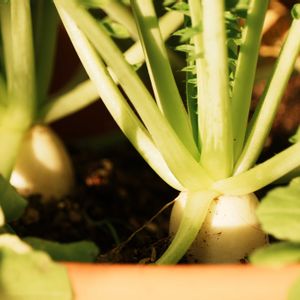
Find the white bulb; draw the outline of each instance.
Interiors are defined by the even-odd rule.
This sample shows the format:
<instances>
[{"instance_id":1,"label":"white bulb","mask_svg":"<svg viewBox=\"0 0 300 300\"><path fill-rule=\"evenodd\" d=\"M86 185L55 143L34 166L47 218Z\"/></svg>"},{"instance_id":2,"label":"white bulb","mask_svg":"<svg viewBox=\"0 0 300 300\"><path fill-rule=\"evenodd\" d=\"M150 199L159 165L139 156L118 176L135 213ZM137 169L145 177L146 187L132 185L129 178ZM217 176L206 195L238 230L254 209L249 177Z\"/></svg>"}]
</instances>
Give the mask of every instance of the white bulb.
<instances>
[{"instance_id":1,"label":"white bulb","mask_svg":"<svg viewBox=\"0 0 300 300\"><path fill-rule=\"evenodd\" d=\"M267 243L267 236L261 229L256 218L255 212L258 202L257 197L253 194L249 194L242 196L232 196L224 195L214 199L211 205L207 216L195 240L187 253L188 260L192 262L213 263L235 263L240 262L246 257L255 249ZM183 209L186 203L186 197L178 197L172 211L170 223L170 232L173 236L178 228L182 214Z\"/></svg>"},{"instance_id":2,"label":"white bulb","mask_svg":"<svg viewBox=\"0 0 300 300\"><path fill-rule=\"evenodd\" d=\"M60 139L48 126L36 125L29 131L25 137L18 155L15 166L13 170L10 182L22 194L26 196L33 194L41 194L44 200L54 199L58 199L70 193L74 186L74 173L71 161L63 144Z\"/></svg>"}]
</instances>

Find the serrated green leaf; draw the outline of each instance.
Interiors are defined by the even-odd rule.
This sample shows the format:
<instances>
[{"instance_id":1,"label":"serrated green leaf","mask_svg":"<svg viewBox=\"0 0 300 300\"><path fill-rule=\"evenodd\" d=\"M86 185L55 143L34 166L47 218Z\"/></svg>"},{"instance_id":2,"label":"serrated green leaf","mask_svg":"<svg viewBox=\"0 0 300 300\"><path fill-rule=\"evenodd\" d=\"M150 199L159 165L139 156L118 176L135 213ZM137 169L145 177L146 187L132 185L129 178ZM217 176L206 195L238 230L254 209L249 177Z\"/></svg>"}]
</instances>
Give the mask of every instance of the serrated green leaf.
<instances>
[{"instance_id":1,"label":"serrated green leaf","mask_svg":"<svg viewBox=\"0 0 300 300\"><path fill-rule=\"evenodd\" d=\"M169 8L173 9L171 10L177 10L175 11L181 12L185 14L189 15L189 8L188 4L183 1L178 1L180 2L177 2Z\"/></svg>"},{"instance_id":2,"label":"serrated green leaf","mask_svg":"<svg viewBox=\"0 0 300 300\"><path fill-rule=\"evenodd\" d=\"M276 238L296 242L300 242L300 176L291 182L289 186L277 188L274 189L265 196L257 211L258 218L261 223L263 230L275 236Z\"/></svg>"},{"instance_id":3,"label":"serrated green leaf","mask_svg":"<svg viewBox=\"0 0 300 300\"><path fill-rule=\"evenodd\" d=\"M60 261L65 261L88 262L95 262L96 258L99 253L99 248L93 242L87 241L83 241L68 243L60 243L41 239L32 237L30 237L23 239L36 250L44 251L50 255L53 260Z\"/></svg>"},{"instance_id":4,"label":"serrated green leaf","mask_svg":"<svg viewBox=\"0 0 300 300\"><path fill-rule=\"evenodd\" d=\"M0 247L0 300L32 300L36 299L51 300L58 299L63 300L72 299L72 293L66 269L61 265L54 263L45 253L33 251L29 251L21 254L14 251L6 246L4 247Z\"/></svg>"},{"instance_id":5,"label":"serrated green leaf","mask_svg":"<svg viewBox=\"0 0 300 300\"><path fill-rule=\"evenodd\" d=\"M23 213L27 205L27 201L17 193L15 189L1 176L0 177L0 206L1 206L7 223L8 222L18 219Z\"/></svg>"},{"instance_id":6,"label":"serrated green leaf","mask_svg":"<svg viewBox=\"0 0 300 300\"><path fill-rule=\"evenodd\" d=\"M114 21L107 17L108 18L103 18L101 21L102 24L110 36L120 39L125 39L130 38L130 34L126 28L122 25L121 24Z\"/></svg>"},{"instance_id":7,"label":"serrated green leaf","mask_svg":"<svg viewBox=\"0 0 300 300\"><path fill-rule=\"evenodd\" d=\"M178 30L172 34L175 36L180 36L180 42L183 42L181 43L188 41L201 30L201 28L189 27L185 27L185 28Z\"/></svg>"},{"instance_id":8,"label":"serrated green leaf","mask_svg":"<svg viewBox=\"0 0 300 300\"><path fill-rule=\"evenodd\" d=\"M179 51L187 53L190 53L194 51L194 46L189 44L183 44L185 45L180 45L175 48L178 52Z\"/></svg>"},{"instance_id":9,"label":"serrated green leaf","mask_svg":"<svg viewBox=\"0 0 300 300\"><path fill-rule=\"evenodd\" d=\"M275 243L269 246L264 247L257 250L250 256L250 262L257 265L264 265L274 267L278 267L293 263L300 263L300 243L282 242L279 243Z\"/></svg>"}]
</instances>

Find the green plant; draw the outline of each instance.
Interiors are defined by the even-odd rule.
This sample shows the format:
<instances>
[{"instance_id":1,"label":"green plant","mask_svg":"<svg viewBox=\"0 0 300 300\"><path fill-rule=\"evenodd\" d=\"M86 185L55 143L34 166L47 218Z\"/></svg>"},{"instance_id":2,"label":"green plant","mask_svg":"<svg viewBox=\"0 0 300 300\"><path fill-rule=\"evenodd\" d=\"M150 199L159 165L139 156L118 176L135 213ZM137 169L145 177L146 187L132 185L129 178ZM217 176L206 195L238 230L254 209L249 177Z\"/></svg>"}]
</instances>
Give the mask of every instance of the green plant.
<instances>
[{"instance_id":1,"label":"green plant","mask_svg":"<svg viewBox=\"0 0 300 300\"><path fill-rule=\"evenodd\" d=\"M276 180L300 165L299 153L300 143L296 143L262 163L255 165L270 130L279 102L284 91L300 48L300 6L295 4L292 13L294 19L275 67L253 116L248 124L251 97L260 42L260 34L269 1L227 1L225 6L224 1L170 1L187 16L184 29L180 34L190 43L183 47L188 53L188 81L185 105L176 86L159 27L152 0L134 0L130 2L143 48L154 96L149 92L121 51L87 9L86 1L72 0L54 0L55 4L77 52L89 76L94 83L102 100L124 133L152 168L169 184L180 192L176 206L182 204L180 215L180 225L174 225L176 233L169 247L157 263L162 264L176 263L190 247L200 231L201 237L196 243L200 248L200 255L191 250L194 257L203 261L238 261L248 255L250 251L266 242L265 234L259 229L254 214L257 201L252 193ZM230 198L229 203L234 210L247 201L250 216L244 224L231 223L220 227L216 240L210 239L210 227L214 222L214 217L205 218L210 210L214 215L215 206L223 199ZM234 37L226 36L225 16L228 24L227 31L235 32ZM250 232L247 240L242 233L246 225ZM115 78L128 98L123 95L115 82ZM100 6L109 1L95 1ZM220 251L228 253L220 259ZM229 227L230 233L222 234ZM234 215L242 217L237 210ZM204 223L205 230L199 230ZM238 250L232 254L232 247Z\"/></svg>"},{"instance_id":2,"label":"green plant","mask_svg":"<svg viewBox=\"0 0 300 300\"><path fill-rule=\"evenodd\" d=\"M56 40L59 18L51 1L31 2L27 0L13 1L1 1L0 5L1 39L1 45L0 92L1 96L0 101L1 105L0 120L1 124L0 131L1 151L0 172L4 179L11 182L22 192L43 194L46 198L57 197L70 192L74 184L74 176L70 160L62 143L46 124L45 119L41 114L49 100L49 87L52 75L56 45ZM65 177L64 183L57 178L57 174ZM49 151L44 153L45 149L41 149L46 144ZM24 169L24 164L30 164L30 168ZM52 170L49 166L51 158L53 163ZM36 179L40 179L39 184Z\"/></svg>"},{"instance_id":3,"label":"green plant","mask_svg":"<svg viewBox=\"0 0 300 300\"><path fill-rule=\"evenodd\" d=\"M48 125L53 122L86 106L98 99L98 93L93 83L83 75L82 67L59 91L50 92L59 23L59 18L52 0L31 1L27 0L0 0L0 137L1 144L0 159L0 258L1 287L0 291L1 299L10 299L21 293L23 297L36 297L46 299L53 297L53 292L61 299L70 299L71 293L66 272L63 267L54 264L49 258L66 261L71 260L89 262L94 261L100 249L92 242L86 241L65 244L28 237L21 241L14 233L13 229L9 224L23 214L27 201L20 195L41 194L42 202L60 198L71 192L75 184L72 164L61 140ZM108 3L105 7L108 16L102 20L107 32L117 39L132 37L137 40L137 33L128 20L130 16L122 3ZM175 18L174 13L170 12L160 20L165 39L183 22L182 18ZM126 53L126 59L138 69L144 59L140 45L136 41ZM18 288L15 286L15 273L19 274Z\"/></svg>"},{"instance_id":4,"label":"green plant","mask_svg":"<svg viewBox=\"0 0 300 300\"><path fill-rule=\"evenodd\" d=\"M64 147L58 136L50 129L49 124L77 111L98 99L98 93L93 83L83 73L82 68L59 90L54 92L50 91L50 87L53 71L59 25L59 18L52 0L34 1L27 0L17 1L4 1L0 2L1 35L0 94L1 103L0 118L1 123L0 140L6 146L1 148L0 172L4 179L11 182L22 194L42 193L45 198L57 198L62 195L70 193L74 185L74 178L72 165ZM122 4L117 2L105 5L105 10L109 15L102 21L108 33L119 39L126 39L132 34L133 40L137 40L137 32L128 21L130 16ZM160 21L166 39L182 22L182 18L175 19L172 12ZM127 60L138 68L144 60L139 43L134 43L126 53ZM165 26L171 21L172 26ZM59 177L64 177L63 181Z\"/></svg>"}]
</instances>

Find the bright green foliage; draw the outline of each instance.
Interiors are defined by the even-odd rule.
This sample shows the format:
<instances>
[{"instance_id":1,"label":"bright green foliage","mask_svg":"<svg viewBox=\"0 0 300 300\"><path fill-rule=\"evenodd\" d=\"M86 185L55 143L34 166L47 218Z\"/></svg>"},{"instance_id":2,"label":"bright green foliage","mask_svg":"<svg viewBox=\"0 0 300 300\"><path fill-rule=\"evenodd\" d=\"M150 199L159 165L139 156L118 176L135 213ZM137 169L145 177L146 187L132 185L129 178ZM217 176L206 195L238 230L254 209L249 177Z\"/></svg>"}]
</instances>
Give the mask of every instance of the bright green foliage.
<instances>
[{"instance_id":1,"label":"bright green foliage","mask_svg":"<svg viewBox=\"0 0 300 300\"><path fill-rule=\"evenodd\" d=\"M5 245L1 242L3 238L7 238L5 234L0 237L0 298L4 300L39 299L43 299L48 300L53 299L59 299L63 300L72 299L72 293L66 269L61 265L56 264L52 262L48 255L44 253L31 250L16 244L12 239Z\"/></svg>"},{"instance_id":2,"label":"bright green foliage","mask_svg":"<svg viewBox=\"0 0 300 300\"><path fill-rule=\"evenodd\" d=\"M300 176L291 181L289 186L277 188L274 189L266 195L259 207L257 213L259 219L265 232L271 234L279 239L284 240L284 242L278 242L257 250L251 255L250 260L253 264L279 267L289 264L300 263ZM289 292L288 299L293 300L299 299L300 295L300 280L298 279L291 288Z\"/></svg>"},{"instance_id":3,"label":"bright green foliage","mask_svg":"<svg viewBox=\"0 0 300 300\"><path fill-rule=\"evenodd\" d=\"M300 261L300 243L281 242L279 243L275 243L263 248L257 250L252 254L250 258L251 263L258 265L266 266L277 267L283 266L288 264L299 263Z\"/></svg>"},{"instance_id":4,"label":"bright green foliage","mask_svg":"<svg viewBox=\"0 0 300 300\"><path fill-rule=\"evenodd\" d=\"M155 171L168 183L180 191L186 192L192 204L195 200L194 195L201 195L203 207L200 220L205 214L206 205L211 199L213 193L220 194L238 195L254 192L276 180L300 165L299 149L300 144L296 143L263 163L255 165L270 131L281 98L293 69L300 47L300 21L294 19L275 68L252 119L248 122L262 29L268 5L268 0L222 1L200 0L178 1L164 1L169 5L168 10L184 17L184 28L177 32L184 44L176 48L187 54L187 63L184 69L187 73L186 97L178 93L163 38L163 31L160 26L153 0L131 0L130 4L135 18L135 24L143 51L152 87L151 93L138 76L118 46L109 36L103 27L85 7L75 0L56 0L54 1L66 29L87 73L96 86L99 95L122 130L138 151ZM183 224L169 248L159 263L174 263L182 256L192 241L194 233L201 227L201 223L194 215L193 208L184 212ZM186 237L190 227L194 229L190 237ZM296 5L294 13L299 10Z\"/></svg>"},{"instance_id":5,"label":"bright green foliage","mask_svg":"<svg viewBox=\"0 0 300 300\"><path fill-rule=\"evenodd\" d=\"M294 242L300 242L300 177L293 180L288 187L284 187L276 188L269 192L263 200L257 211L257 215L261 223L264 230L279 239L288 240Z\"/></svg>"},{"instance_id":6,"label":"bright green foliage","mask_svg":"<svg viewBox=\"0 0 300 300\"><path fill-rule=\"evenodd\" d=\"M257 215L264 231L286 242L280 242L270 246L258 250L250 257L252 262L256 264L267 265L283 265L300 261L300 181L300 176L291 181L288 186L284 187L275 188L265 196L257 211Z\"/></svg>"}]
</instances>

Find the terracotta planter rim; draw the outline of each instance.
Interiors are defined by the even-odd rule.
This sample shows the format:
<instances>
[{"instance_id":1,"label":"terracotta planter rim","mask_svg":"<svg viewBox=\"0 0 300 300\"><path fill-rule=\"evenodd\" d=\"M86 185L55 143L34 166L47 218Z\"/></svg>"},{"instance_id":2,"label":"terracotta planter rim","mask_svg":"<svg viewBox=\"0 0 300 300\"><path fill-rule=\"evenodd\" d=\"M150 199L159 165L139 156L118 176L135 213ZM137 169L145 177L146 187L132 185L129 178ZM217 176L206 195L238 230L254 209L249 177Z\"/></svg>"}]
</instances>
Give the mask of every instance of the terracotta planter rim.
<instances>
[{"instance_id":1,"label":"terracotta planter rim","mask_svg":"<svg viewBox=\"0 0 300 300\"><path fill-rule=\"evenodd\" d=\"M280 300L287 299L289 289L296 279L300 277L300 264L277 268L264 267L260 267L249 265L180 265L172 266L140 265L85 264L77 263L64 263L67 269L76 300L103 299L143 300L164 299L181 300L187 298L190 300L203 299L213 300L217 299L228 300L259 300L265 299Z\"/></svg>"}]
</instances>

